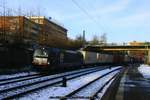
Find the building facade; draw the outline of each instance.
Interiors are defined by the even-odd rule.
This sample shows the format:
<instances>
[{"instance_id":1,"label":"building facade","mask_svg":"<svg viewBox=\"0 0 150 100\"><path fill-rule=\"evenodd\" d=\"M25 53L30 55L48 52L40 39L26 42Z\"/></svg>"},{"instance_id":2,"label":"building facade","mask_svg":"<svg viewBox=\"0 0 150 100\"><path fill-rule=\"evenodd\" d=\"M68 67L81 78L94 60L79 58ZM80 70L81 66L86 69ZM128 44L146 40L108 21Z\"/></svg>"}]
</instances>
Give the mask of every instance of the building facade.
<instances>
[{"instance_id":1,"label":"building facade","mask_svg":"<svg viewBox=\"0 0 150 100\"><path fill-rule=\"evenodd\" d=\"M23 16L0 16L0 38L1 42L5 41L10 42L36 42L37 40L38 35L41 30L41 29L40 25L39 25L34 22Z\"/></svg>"},{"instance_id":2,"label":"building facade","mask_svg":"<svg viewBox=\"0 0 150 100\"><path fill-rule=\"evenodd\" d=\"M13 42L15 41L20 42L22 41L26 43L28 42L35 43L42 45L57 47L63 47L67 45L68 44L66 44L68 40L67 35L67 29L66 29L60 25L59 25L52 21L44 17L39 16L35 17L16 16L15 16L0 16L0 38L1 42L5 41L9 42Z\"/></svg>"},{"instance_id":3,"label":"building facade","mask_svg":"<svg viewBox=\"0 0 150 100\"><path fill-rule=\"evenodd\" d=\"M67 29L66 29L60 25L59 25L44 17L28 17L30 20L40 25L41 27L41 32L40 32L38 40L39 40L39 44L44 44L46 45L56 47L54 46L58 47L56 46L61 47L62 45L62 48L65 44L67 40Z\"/></svg>"}]
</instances>

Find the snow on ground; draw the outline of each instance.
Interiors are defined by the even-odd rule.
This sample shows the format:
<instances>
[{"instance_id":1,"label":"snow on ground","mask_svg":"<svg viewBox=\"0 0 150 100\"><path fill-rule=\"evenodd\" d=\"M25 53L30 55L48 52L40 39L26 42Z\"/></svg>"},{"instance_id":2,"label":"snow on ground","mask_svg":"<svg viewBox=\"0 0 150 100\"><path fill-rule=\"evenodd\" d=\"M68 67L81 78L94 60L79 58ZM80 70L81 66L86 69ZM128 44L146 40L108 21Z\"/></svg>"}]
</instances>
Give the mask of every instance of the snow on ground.
<instances>
[{"instance_id":1,"label":"snow on ground","mask_svg":"<svg viewBox=\"0 0 150 100\"><path fill-rule=\"evenodd\" d=\"M30 75L37 74L37 72L22 72L20 73L12 74L4 75L0 75L0 80L5 79L12 78L25 76ZM88 68L86 69L82 69L69 72L64 72L66 73L70 73L84 70L95 69L93 68ZM63 74L65 73L61 73L59 74ZM56 75L56 74L55 73L55 75Z\"/></svg>"},{"instance_id":2,"label":"snow on ground","mask_svg":"<svg viewBox=\"0 0 150 100\"><path fill-rule=\"evenodd\" d=\"M58 97L66 95L75 90L78 89L78 88L83 86L93 80L106 73L110 71L121 67L119 66L120 67L115 67L110 69L106 69L101 71L96 72L86 75L76 78L72 80L68 80L67 83L67 87L50 87L43 89L39 91L37 91L28 95L23 96L25 97L20 98L18 99L25 100L51 100L53 99L49 97L54 97L58 96Z\"/></svg>"},{"instance_id":3,"label":"snow on ground","mask_svg":"<svg viewBox=\"0 0 150 100\"><path fill-rule=\"evenodd\" d=\"M146 78L150 79L150 66L149 65L145 65L144 64L140 65L140 67L138 67L139 72L145 77L143 78Z\"/></svg>"},{"instance_id":4,"label":"snow on ground","mask_svg":"<svg viewBox=\"0 0 150 100\"><path fill-rule=\"evenodd\" d=\"M41 77L33 79L22 81L17 82L4 85L2 85L0 86L0 90L2 90L15 87L18 86L24 85L27 84L41 81L49 79L56 77L59 77L63 75L68 75L69 74L78 72L83 71L88 71L89 69L89 71L95 68L89 68L87 69L78 70L74 71L68 72L57 74L54 75L44 76L41 78ZM81 74L80 72L79 74ZM76 75L77 75L77 74L76 73ZM16 76L16 75L15 74L15 76ZM72 74L72 76L73 76L73 75Z\"/></svg>"},{"instance_id":5,"label":"snow on ground","mask_svg":"<svg viewBox=\"0 0 150 100\"><path fill-rule=\"evenodd\" d=\"M119 72L120 71L116 71L112 73L111 73L108 75L102 78L90 85L89 86L89 87L85 88L87 89L84 89L76 94L75 93L75 97L89 97L95 94L106 82L110 80L113 76Z\"/></svg>"},{"instance_id":6,"label":"snow on ground","mask_svg":"<svg viewBox=\"0 0 150 100\"><path fill-rule=\"evenodd\" d=\"M95 100L100 100L107 90L111 84L114 80L113 78L103 89L99 94L98 92L98 98Z\"/></svg>"}]
</instances>

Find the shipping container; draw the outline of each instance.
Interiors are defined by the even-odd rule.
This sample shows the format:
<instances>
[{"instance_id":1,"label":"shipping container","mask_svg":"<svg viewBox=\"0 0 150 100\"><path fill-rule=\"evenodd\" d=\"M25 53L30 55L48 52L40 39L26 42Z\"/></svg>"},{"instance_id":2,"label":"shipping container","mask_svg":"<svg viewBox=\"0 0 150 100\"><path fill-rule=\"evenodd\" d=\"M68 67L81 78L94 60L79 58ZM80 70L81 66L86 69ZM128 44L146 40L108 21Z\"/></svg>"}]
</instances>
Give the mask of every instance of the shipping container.
<instances>
[{"instance_id":1,"label":"shipping container","mask_svg":"<svg viewBox=\"0 0 150 100\"><path fill-rule=\"evenodd\" d=\"M100 53L85 51L80 51L82 54L84 59L84 63L86 64L97 63L112 63L113 61L113 55L111 54L104 53Z\"/></svg>"}]
</instances>

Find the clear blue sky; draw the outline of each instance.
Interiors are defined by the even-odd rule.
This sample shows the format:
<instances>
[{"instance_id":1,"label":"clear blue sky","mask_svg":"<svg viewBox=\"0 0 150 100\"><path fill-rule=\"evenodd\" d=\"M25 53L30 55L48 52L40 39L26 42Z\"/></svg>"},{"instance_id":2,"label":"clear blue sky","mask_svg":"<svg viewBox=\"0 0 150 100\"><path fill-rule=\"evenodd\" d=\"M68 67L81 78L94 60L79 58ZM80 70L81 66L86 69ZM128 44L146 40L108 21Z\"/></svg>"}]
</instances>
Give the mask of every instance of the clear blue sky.
<instances>
[{"instance_id":1,"label":"clear blue sky","mask_svg":"<svg viewBox=\"0 0 150 100\"><path fill-rule=\"evenodd\" d=\"M76 35L82 34L82 31L85 30L86 32L86 39L90 40L94 34L99 36L103 33L107 33L107 36L108 42L126 42L135 40L138 41L150 41L150 0L75 0L81 7L87 11L90 16L92 16L92 19L88 17L85 13L72 2L72 0L5 0L6 2L7 7L10 8L16 9L20 7L24 13L29 12L31 11L36 14L39 12L42 15L51 17L55 19L60 23L64 24L65 28L69 29L68 30L68 36L71 38L75 38ZM0 0L1 4L3 0Z\"/></svg>"}]
</instances>

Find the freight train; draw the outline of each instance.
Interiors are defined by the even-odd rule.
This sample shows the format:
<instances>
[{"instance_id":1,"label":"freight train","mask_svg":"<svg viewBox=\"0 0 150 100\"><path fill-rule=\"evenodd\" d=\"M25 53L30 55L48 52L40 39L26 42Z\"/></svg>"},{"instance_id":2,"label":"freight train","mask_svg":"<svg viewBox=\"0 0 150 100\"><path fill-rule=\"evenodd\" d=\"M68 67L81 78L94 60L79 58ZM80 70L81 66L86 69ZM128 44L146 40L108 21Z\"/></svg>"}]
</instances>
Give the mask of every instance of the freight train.
<instances>
[{"instance_id":1,"label":"freight train","mask_svg":"<svg viewBox=\"0 0 150 100\"><path fill-rule=\"evenodd\" d=\"M126 59L126 63L130 59L122 55L108 54L104 53L100 53L85 51L80 50L78 51L65 50L54 48L37 48L34 52L33 56L33 60L32 64L38 68L46 69L49 68L55 68L56 66L60 68L80 66L85 65L102 64L106 64L121 63L125 61Z\"/></svg>"}]
</instances>

